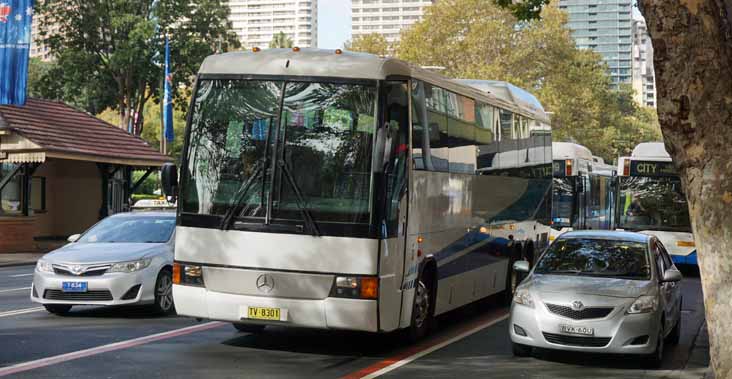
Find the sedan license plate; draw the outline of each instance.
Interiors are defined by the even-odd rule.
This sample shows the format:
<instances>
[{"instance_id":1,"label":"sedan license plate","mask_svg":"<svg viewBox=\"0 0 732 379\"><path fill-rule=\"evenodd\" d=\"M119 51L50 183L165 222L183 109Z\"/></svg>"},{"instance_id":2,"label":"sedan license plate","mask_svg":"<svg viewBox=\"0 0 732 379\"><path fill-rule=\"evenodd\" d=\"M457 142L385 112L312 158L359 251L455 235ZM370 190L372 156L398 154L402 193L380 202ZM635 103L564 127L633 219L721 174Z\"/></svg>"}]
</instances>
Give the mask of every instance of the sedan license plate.
<instances>
[{"instance_id":1,"label":"sedan license plate","mask_svg":"<svg viewBox=\"0 0 732 379\"><path fill-rule=\"evenodd\" d=\"M252 307L248 307L247 318L251 319L266 320L270 320L281 321L281 308Z\"/></svg>"},{"instance_id":2,"label":"sedan license plate","mask_svg":"<svg viewBox=\"0 0 732 379\"><path fill-rule=\"evenodd\" d=\"M570 334L584 335L588 335L590 336L594 335L594 328L574 326L564 325L559 325L560 332Z\"/></svg>"},{"instance_id":3,"label":"sedan license plate","mask_svg":"<svg viewBox=\"0 0 732 379\"><path fill-rule=\"evenodd\" d=\"M87 282L62 282L62 291L65 292L87 292Z\"/></svg>"}]
</instances>

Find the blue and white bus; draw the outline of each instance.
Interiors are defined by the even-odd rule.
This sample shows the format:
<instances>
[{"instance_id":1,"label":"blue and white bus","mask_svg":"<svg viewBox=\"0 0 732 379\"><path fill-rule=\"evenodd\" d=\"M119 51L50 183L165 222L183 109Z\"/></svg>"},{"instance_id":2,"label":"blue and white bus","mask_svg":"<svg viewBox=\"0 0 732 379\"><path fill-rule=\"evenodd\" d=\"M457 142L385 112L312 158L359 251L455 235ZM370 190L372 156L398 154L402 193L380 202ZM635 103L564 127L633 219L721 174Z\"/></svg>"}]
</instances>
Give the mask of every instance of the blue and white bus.
<instances>
[{"instance_id":1,"label":"blue and white bus","mask_svg":"<svg viewBox=\"0 0 732 379\"><path fill-rule=\"evenodd\" d=\"M619 180L617 214L618 228L650 234L657 236L675 263L697 265L697 255L689 217L687 201L682 188L681 181L669 155L662 142L640 143L634 149L630 157L620 157L618 164Z\"/></svg>"},{"instance_id":2,"label":"blue and white bus","mask_svg":"<svg viewBox=\"0 0 732 379\"><path fill-rule=\"evenodd\" d=\"M602 230L612 230L615 226L615 184L616 170L615 166L605 164L602 158L593 155L589 149L579 144L566 142L553 142L553 175L554 179L553 192L552 221L553 236L567 231L587 229Z\"/></svg>"},{"instance_id":3,"label":"blue and white bus","mask_svg":"<svg viewBox=\"0 0 732 379\"><path fill-rule=\"evenodd\" d=\"M533 106L434 74L396 59L340 51L311 49L256 50L209 56L200 68L191 102L179 183L173 166L163 167L165 193L178 193L178 212L173 291L177 311L180 315L232 322L237 329L253 332L272 325L385 332L406 328L414 338L426 334L434 316L503 291L509 300L513 261L547 246L551 209L551 136L548 117L535 99Z\"/></svg>"}]
</instances>

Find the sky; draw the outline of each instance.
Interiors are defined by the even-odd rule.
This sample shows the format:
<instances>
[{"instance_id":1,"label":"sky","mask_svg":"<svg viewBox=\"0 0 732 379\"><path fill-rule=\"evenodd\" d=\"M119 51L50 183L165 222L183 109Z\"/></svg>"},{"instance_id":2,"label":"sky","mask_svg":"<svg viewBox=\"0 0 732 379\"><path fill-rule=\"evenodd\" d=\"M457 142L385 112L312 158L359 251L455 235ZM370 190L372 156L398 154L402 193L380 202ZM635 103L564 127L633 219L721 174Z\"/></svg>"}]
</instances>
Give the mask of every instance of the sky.
<instances>
[{"instance_id":1,"label":"sky","mask_svg":"<svg viewBox=\"0 0 732 379\"><path fill-rule=\"evenodd\" d=\"M351 19L350 8L351 0L318 0L318 47L329 49L342 48L344 43L351 37Z\"/></svg>"}]
</instances>

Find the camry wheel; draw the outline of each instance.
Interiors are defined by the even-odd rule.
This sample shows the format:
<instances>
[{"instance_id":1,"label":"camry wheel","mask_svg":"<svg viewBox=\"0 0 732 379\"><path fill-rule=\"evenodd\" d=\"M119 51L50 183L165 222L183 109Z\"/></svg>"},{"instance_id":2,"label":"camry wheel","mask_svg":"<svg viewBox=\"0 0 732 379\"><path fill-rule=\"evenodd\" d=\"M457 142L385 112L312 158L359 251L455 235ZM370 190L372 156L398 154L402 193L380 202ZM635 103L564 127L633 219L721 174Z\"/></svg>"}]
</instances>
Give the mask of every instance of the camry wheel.
<instances>
[{"instance_id":1,"label":"camry wheel","mask_svg":"<svg viewBox=\"0 0 732 379\"><path fill-rule=\"evenodd\" d=\"M68 313L72 307L72 305L60 304L44 304L45 309L49 312L53 314L60 315L64 315Z\"/></svg>"},{"instance_id":2,"label":"camry wheel","mask_svg":"<svg viewBox=\"0 0 732 379\"><path fill-rule=\"evenodd\" d=\"M157 312L163 314L170 314L175 312L172 290L172 272L168 269L163 269L159 274L155 286L155 301L154 306Z\"/></svg>"}]
</instances>

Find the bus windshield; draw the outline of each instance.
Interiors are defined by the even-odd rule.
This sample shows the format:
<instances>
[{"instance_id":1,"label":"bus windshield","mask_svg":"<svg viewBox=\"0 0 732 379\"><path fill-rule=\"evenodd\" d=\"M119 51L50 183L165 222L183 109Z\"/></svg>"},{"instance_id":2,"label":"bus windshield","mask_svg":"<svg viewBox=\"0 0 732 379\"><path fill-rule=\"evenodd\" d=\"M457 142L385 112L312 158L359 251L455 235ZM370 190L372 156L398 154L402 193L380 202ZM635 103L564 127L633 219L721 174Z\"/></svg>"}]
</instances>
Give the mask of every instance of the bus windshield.
<instances>
[{"instance_id":1,"label":"bus windshield","mask_svg":"<svg viewBox=\"0 0 732 379\"><path fill-rule=\"evenodd\" d=\"M232 207L236 207L235 219L244 219L248 222L261 222L267 215L272 220L301 220L305 211L317 222L368 223L370 215L371 166L373 138L375 127L376 85L356 83L291 82L270 80L201 79L193 101L186 171L180 200L182 212L205 215L224 216Z\"/></svg>"},{"instance_id":2,"label":"bus windshield","mask_svg":"<svg viewBox=\"0 0 732 379\"><path fill-rule=\"evenodd\" d=\"M630 176L632 177L620 177L619 219L618 227L629 230L649 230L691 232L690 221L686 199L683 193L680 180L678 176L654 177Z\"/></svg>"}]
</instances>

